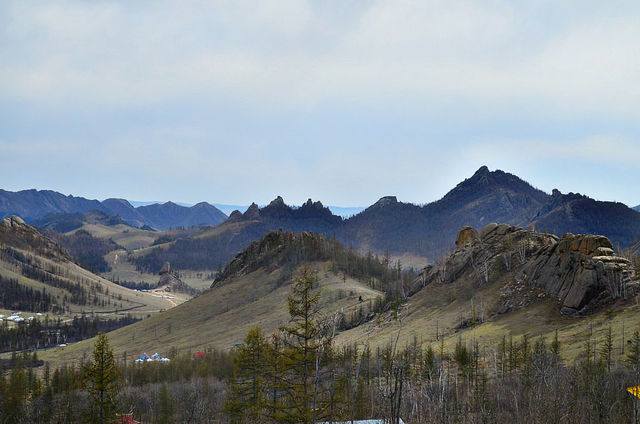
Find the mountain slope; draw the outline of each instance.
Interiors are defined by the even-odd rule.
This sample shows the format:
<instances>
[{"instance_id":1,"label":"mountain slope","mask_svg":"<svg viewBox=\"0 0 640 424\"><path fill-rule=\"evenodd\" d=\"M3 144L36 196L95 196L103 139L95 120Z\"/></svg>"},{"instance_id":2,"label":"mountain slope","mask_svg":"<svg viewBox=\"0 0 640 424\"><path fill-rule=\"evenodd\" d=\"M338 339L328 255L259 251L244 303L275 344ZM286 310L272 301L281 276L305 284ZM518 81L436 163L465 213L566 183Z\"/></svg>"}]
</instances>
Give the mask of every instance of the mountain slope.
<instances>
[{"instance_id":1,"label":"mountain slope","mask_svg":"<svg viewBox=\"0 0 640 424\"><path fill-rule=\"evenodd\" d=\"M287 299L296 269L302 265L307 265L316 270L318 285L322 292L320 304L323 312L332 317L337 312L342 312L348 317L362 308L371 308L382 293L371 288L370 283L384 277L378 261L377 266L371 261L367 272L363 266L356 268L355 264L365 264L368 260L350 253L336 242L317 235L272 232L248 247L227 265L210 290L187 302L163 313L123 329L110 333L110 343L117 354L122 352L155 351L163 352L172 347L183 349L202 349L209 346L226 349L241 341L250 328L257 325L270 332L287 323L288 318ZM92 346L90 341L68 347L64 352L52 352L44 353L47 359L59 360L63 353L65 359L82 356ZM332 256L343 259L336 262L330 260ZM353 269L348 268L348 263L352 264Z\"/></svg>"},{"instance_id":2,"label":"mountain slope","mask_svg":"<svg viewBox=\"0 0 640 424\"><path fill-rule=\"evenodd\" d=\"M491 172L484 165L471 177L460 183L440 200L421 207L411 204L399 202L392 196L382 198L375 204L347 221L344 230L337 235L343 242L379 252L387 250L394 254L409 252L433 259L446 251L459 228L466 225L481 226L491 222L507 223L517 225L527 224L541 206L548 200L549 196L513 175L499 170Z\"/></svg>"},{"instance_id":3,"label":"mountain slope","mask_svg":"<svg viewBox=\"0 0 640 424\"><path fill-rule=\"evenodd\" d=\"M615 346L622 344L622 327L638 328L640 323L634 296L640 291L640 282L626 259L614 256L611 242L604 237L591 235L558 237L511 226L490 224L479 233L469 226L460 231L454 251L423 271L406 289L411 296L398 312L398 320L390 313L382 313L370 322L341 333L336 340L339 345L363 344L367 339L374 346L380 346L397 337L399 345L410 344L415 340L437 347L441 344L451 353L459 340L466 342L477 341L480 346L498 347L504 338L508 342L512 336L514 342L526 334L532 342L542 336L549 344L557 329L563 358L572 360L583 353L585 339L602 340L608 328L612 328ZM625 360L624 356L616 349L616 360Z\"/></svg>"},{"instance_id":4,"label":"mountain slope","mask_svg":"<svg viewBox=\"0 0 640 424\"><path fill-rule=\"evenodd\" d=\"M573 193L563 194L554 189L551 200L542 208L538 212L532 221L536 229L557 234L570 233L587 234L601 234L612 240L614 244L619 244L623 247L629 246L640 238L640 213L629 208L622 203L598 201L582 195Z\"/></svg>"},{"instance_id":5,"label":"mountain slope","mask_svg":"<svg viewBox=\"0 0 640 424\"><path fill-rule=\"evenodd\" d=\"M640 212L640 205L636 206L632 208L633 209Z\"/></svg>"},{"instance_id":6,"label":"mountain slope","mask_svg":"<svg viewBox=\"0 0 640 424\"><path fill-rule=\"evenodd\" d=\"M3 289L9 286L13 287L14 293L9 296L0 296L3 303L0 308L11 309L20 309L35 312L55 312L70 316L86 312L92 312L109 315L127 312L144 315L173 306L169 301L121 287L94 274L73 263L68 253L52 240L46 237L17 217L8 217L0 221L0 277L3 283ZM41 302L33 302L34 299L45 299Z\"/></svg>"},{"instance_id":7,"label":"mountain slope","mask_svg":"<svg viewBox=\"0 0 640 424\"><path fill-rule=\"evenodd\" d=\"M211 289L202 295L164 313L109 334L115 353L147 351L165 352L173 347L194 350L210 346L227 350L241 340L252 326L259 325L269 334L288 320L286 305L293 271L300 265L308 264L317 270L323 312L330 317L343 310L345 318L363 308L365 318L340 327L336 346L369 343L372 348L383 346L397 338L400 346L413 343L436 346L442 343L446 351L452 352L458 340L469 341L477 339L481 346L498 346L503 337L518 339L527 334L531 342L541 336L550 341L557 329L562 345L561 352L563 359L573 360L582 352L586 336L600 341L611 325L616 347L622 343L620 327L639 328L640 320L634 298L640 290L640 283L626 259L613 256L610 241L602 236L566 236L562 238L507 225L488 224L480 233L467 226L457 236L455 251L433 266L429 266L414 280L400 283L409 296L406 303L395 306L387 298L379 308L370 306L384 294L370 288L377 285L375 275L383 275L374 270L363 279L344 273L344 264L351 263L353 272L372 259L354 256L334 262L329 258L349 252L330 239L308 234L270 233L241 252L225 267ZM92 348L90 340L56 352L43 352L42 357L47 360L64 361L84 355ZM386 291L397 290L396 283L384 285ZM616 361L625 359L617 352Z\"/></svg>"},{"instance_id":8,"label":"mountain slope","mask_svg":"<svg viewBox=\"0 0 640 424\"><path fill-rule=\"evenodd\" d=\"M0 190L0 218L13 215L19 216L29 222L36 219L50 214L76 212L88 212L94 210L99 210L106 211L106 209L98 200L89 200L81 197L67 196L57 192L49 190L44 190L40 191L34 189L15 192Z\"/></svg>"}]
</instances>

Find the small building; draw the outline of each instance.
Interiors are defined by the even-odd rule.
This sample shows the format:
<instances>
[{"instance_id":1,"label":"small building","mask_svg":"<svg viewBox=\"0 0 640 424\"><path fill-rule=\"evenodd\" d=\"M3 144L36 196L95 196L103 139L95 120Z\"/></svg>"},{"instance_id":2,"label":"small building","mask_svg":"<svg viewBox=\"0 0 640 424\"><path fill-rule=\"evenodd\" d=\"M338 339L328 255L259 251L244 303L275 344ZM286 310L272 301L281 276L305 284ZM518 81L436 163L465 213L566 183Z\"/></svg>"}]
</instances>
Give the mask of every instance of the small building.
<instances>
[{"instance_id":1,"label":"small building","mask_svg":"<svg viewBox=\"0 0 640 424\"><path fill-rule=\"evenodd\" d=\"M150 356L148 354L144 353L137 359L134 361L135 363L154 362L161 362L165 363L170 362L170 359L162 356L157 352Z\"/></svg>"},{"instance_id":2,"label":"small building","mask_svg":"<svg viewBox=\"0 0 640 424\"><path fill-rule=\"evenodd\" d=\"M117 414L117 417L113 424L142 424L138 421L134 420L133 415L134 414Z\"/></svg>"},{"instance_id":3,"label":"small building","mask_svg":"<svg viewBox=\"0 0 640 424\"><path fill-rule=\"evenodd\" d=\"M206 352L202 351L196 351L195 354L195 359L201 359L205 358L206 354Z\"/></svg>"}]
</instances>

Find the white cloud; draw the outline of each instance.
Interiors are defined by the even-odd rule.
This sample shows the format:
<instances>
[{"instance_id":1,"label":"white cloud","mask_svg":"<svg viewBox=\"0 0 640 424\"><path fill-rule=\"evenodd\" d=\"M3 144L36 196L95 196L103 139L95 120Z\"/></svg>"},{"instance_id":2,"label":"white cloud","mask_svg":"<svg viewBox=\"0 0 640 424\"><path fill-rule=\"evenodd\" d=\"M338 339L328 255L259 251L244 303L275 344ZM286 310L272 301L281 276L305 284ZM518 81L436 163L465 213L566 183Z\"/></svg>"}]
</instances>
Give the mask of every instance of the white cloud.
<instances>
[{"instance_id":1,"label":"white cloud","mask_svg":"<svg viewBox=\"0 0 640 424\"><path fill-rule=\"evenodd\" d=\"M524 102L576 115L584 111L636 115L640 105L640 68L638 10L624 10L603 17L580 13L581 2L575 4L574 14L542 31L531 31L532 21L545 19L506 1L489 5L471 2L374 2L350 12L348 21L336 22L333 15L322 14L321 5L306 1L281 1L214 3L205 2L99 3L69 1L59 4L15 3L8 10L10 24L2 36L3 46L19 43L21 48L0 47L5 62L1 69L2 91L37 102L149 106L193 94L207 101L225 95L267 111L274 104L289 106L314 105L342 98L368 103L406 97L435 104L448 101L507 108Z\"/></svg>"}]
</instances>

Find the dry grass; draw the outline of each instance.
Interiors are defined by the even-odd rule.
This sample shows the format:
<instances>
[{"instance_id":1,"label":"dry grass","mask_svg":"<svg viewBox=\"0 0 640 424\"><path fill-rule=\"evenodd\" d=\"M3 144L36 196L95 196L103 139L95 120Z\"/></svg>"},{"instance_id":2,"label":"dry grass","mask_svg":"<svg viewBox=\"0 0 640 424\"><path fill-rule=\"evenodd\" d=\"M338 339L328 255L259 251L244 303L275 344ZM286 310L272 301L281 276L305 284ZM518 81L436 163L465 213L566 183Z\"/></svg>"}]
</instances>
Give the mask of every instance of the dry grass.
<instances>
[{"instance_id":1,"label":"dry grass","mask_svg":"<svg viewBox=\"0 0 640 424\"><path fill-rule=\"evenodd\" d=\"M382 314L373 321L339 334L336 339L336 345L353 344L363 345L368 338L372 347L381 346L397 338L400 346L416 341L423 346L430 344L438 348L442 340L446 351L451 352L459 338L467 342L477 340L482 348L490 352L497 349L503 337L513 337L517 342L527 333L532 343L541 336L550 344L557 328L561 346L561 356L567 363L581 357L587 337L600 346L609 326L611 326L614 340L614 360L624 361L623 347L634 331L640 329L640 307L635 299L619 302L595 314L586 317L574 318L560 315L556 301L547 297L538 299L522 309L500 315L496 313L502 289L514 276L506 275L496 281L479 287L467 276L450 285L433 284L422 289L399 309L397 319L392 312ZM226 349L241 341L251 327L259 325L269 332L288 320L286 304L290 281L278 286L282 270L270 272L260 270L208 291L185 304L144 321L111 333L110 338L117 353L148 351L166 352L169 348L194 349L210 346ZM382 295L352 278L342 282L342 277L329 272L328 264L318 264L323 309L328 315L344 308L347 313L358 305L358 295L367 300ZM90 349L91 340L67 347L64 351L43 352L43 358L57 362L78 359ZM457 329L463 320L474 317L484 317L484 322L469 328Z\"/></svg>"},{"instance_id":2,"label":"dry grass","mask_svg":"<svg viewBox=\"0 0 640 424\"><path fill-rule=\"evenodd\" d=\"M279 286L283 270L279 269L269 273L264 270L257 271L210 290L184 304L138 323L110 333L110 341L117 355L127 352L136 354L143 351L165 352L172 347L183 349L196 349L210 346L223 349L231 348L235 343L241 342L250 328L259 325L269 333L288 321L287 299L290 289L291 280L287 279ZM340 310L349 311L358 305L360 296L367 301L383 294L349 278L343 281L342 276L331 273L327 263L314 264L318 268L319 285L322 291L321 306L329 316ZM77 360L91 349L92 339L59 349L42 352L42 359L58 362Z\"/></svg>"}]
</instances>

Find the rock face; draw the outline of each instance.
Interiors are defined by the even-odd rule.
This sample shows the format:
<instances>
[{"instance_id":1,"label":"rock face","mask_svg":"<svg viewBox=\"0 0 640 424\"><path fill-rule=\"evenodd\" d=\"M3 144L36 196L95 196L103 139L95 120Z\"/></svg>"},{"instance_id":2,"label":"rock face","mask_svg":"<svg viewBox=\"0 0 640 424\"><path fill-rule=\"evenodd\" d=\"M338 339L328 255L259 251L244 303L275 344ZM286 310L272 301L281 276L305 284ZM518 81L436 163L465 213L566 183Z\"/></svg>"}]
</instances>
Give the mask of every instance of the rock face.
<instances>
[{"instance_id":1,"label":"rock face","mask_svg":"<svg viewBox=\"0 0 640 424\"><path fill-rule=\"evenodd\" d=\"M188 285L175 275L174 275L169 272L161 274L160 279L158 283L158 287L164 287L164 291L169 292L177 292L186 293L190 295L194 295L197 294L197 290Z\"/></svg>"},{"instance_id":2,"label":"rock face","mask_svg":"<svg viewBox=\"0 0 640 424\"><path fill-rule=\"evenodd\" d=\"M560 237L503 224L488 224L479 233L469 226L461 229L456 240L456 249L450 254L443 257L434 264L425 268L421 276L415 280L409 290L411 295L427 284L449 284L464 276L471 278L479 284L487 283L496 274L510 274L510 282L531 290L543 291L559 300L562 314L585 314L595 310L598 306L619 298L627 297L639 284L632 282L633 274L630 262L624 258L615 256L611 241L603 236L566 234Z\"/></svg>"},{"instance_id":3,"label":"rock face","mask_svg":"<svg viewBox=\"0 0 640 424\"><path fill-rule=\"evenodd\" d=\"M170 273L170 264L169 262L165 262L165 263L159 272L159 275L163 276L162 275Z\"/></svg>"},{"instance_id":4,"label":"rock face","mask_svg":"<svg viewBox=\"0 0 640 424\"><path fill-rule=\"evenodd\" d=\"M626 296L625 290L630 282L632 273L629 260L614 256L611 242L604 236L565 234L555 243L542 250L525 265L519 274L520 278L528 284L542 289L559 299L562 305L561 312L566 314L587 313L599 304L620 297Z\"/></svg>"},{"instance_id":5,"label":"rock face","mask_svg":"<svg viewBox=\"0 0 640 424\"><path fill-rule=\"evenodd\" d=\"M455 243L456 247L459 248L463 246L479 239L479 235L477 231L473 227L467 226L461 229L458 233Z\"/></svg>"}]
</instances>

